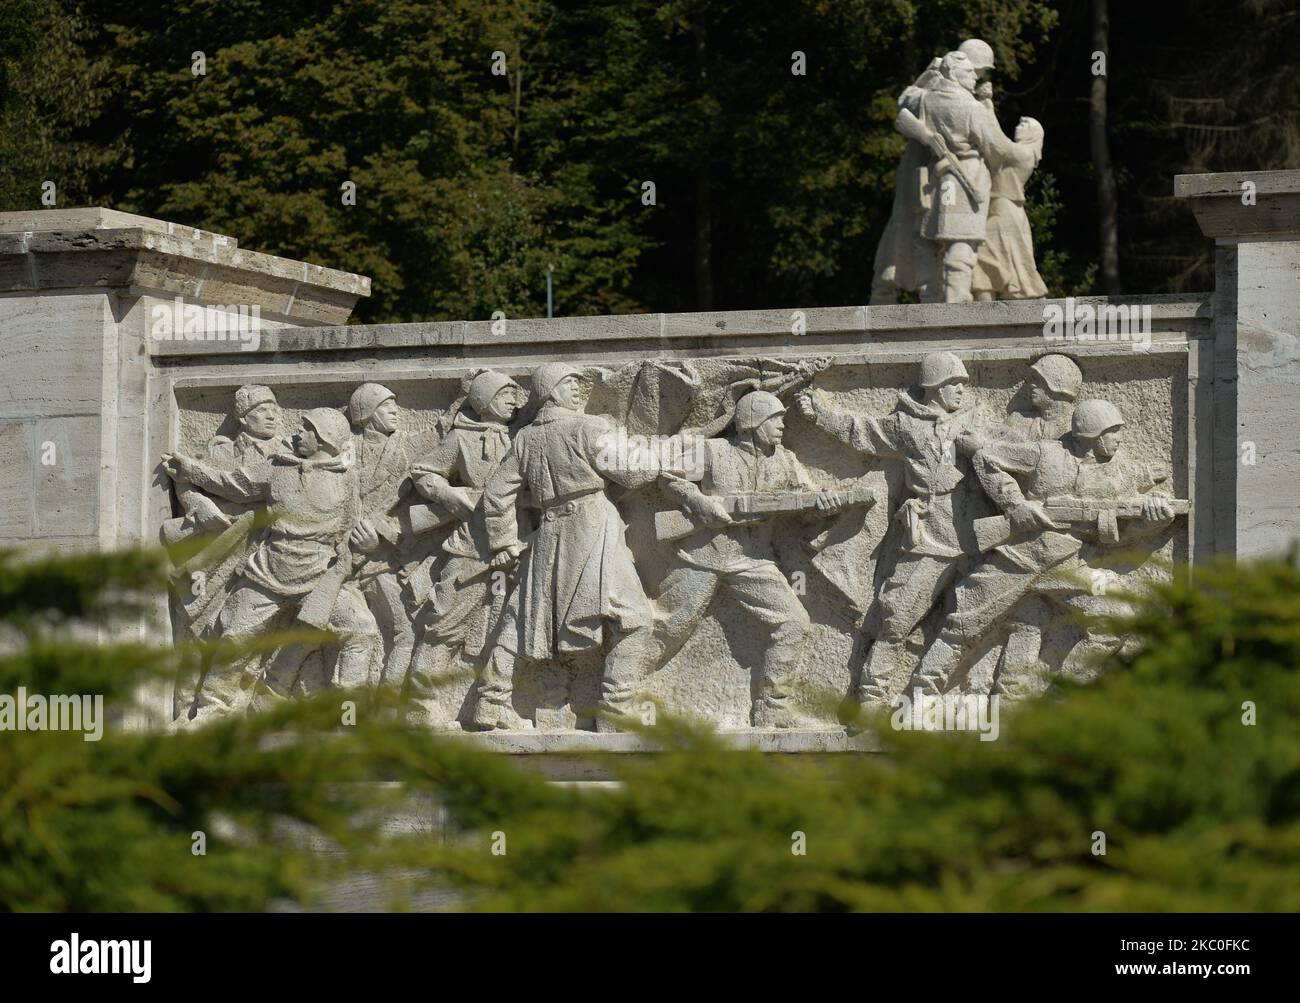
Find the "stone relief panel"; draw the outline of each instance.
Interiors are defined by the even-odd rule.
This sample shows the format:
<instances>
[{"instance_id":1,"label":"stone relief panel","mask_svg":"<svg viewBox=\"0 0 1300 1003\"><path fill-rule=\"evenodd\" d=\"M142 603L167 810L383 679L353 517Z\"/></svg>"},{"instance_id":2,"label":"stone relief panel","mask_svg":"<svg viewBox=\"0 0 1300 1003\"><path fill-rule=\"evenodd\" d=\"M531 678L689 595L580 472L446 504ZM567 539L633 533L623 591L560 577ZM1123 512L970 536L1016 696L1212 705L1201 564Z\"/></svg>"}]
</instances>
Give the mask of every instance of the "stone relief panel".
<instances>
[{"instance_id":1,"label":"stone relief panel","mask_svg":"<svg viewBox=\"0 0 1300 1003\"><path fill-rule=\"evenodd\" d=\"M476 370L460 378L179 389L177 449L161 458L175 514L161 529L164 541L206 540L176 568L175 636L253 638L305 624L332 631L329 642L288 646L176 684L178 727L326 688L400 692L409 725L436 728L618 730L655 712L697 716L724 728L836 729L835 700L888 705L903 691L997 693L1010 700L1044 691L1055 676L1087 677L1094 655L1125 643L1084 625L1077 614L1122 611L1123 597L1187 556L1186 370L1179 356L972 360L937 351L906 364L808 358L714 358L638 361L610 368L549 362L525 372Z\"/></svg>"}]
</instances>

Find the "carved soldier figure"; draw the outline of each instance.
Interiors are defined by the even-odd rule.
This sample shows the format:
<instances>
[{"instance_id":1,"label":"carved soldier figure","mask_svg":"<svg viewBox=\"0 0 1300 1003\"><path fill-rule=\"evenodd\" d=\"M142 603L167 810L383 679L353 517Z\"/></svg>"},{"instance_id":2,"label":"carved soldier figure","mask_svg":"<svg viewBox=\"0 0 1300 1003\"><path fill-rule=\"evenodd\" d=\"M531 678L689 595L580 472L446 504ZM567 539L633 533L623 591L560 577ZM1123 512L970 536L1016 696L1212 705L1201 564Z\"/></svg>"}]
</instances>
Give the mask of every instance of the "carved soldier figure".
<instances>
[{"instance_id":1,"label":"carved soldier figure","mask_svg":"<svg viewBox=\"0 0 1300 1003\"><path fill-rule=\"evenodd\" d=\"M241 387L235 393L234 414L240 429L233 438L217 435L207 443L207 459L214 464L229 469L269 465L271 455L289 450L288 441L279 432L282 411L270 387L249 384ZM163 524L164 543L175 543L196 533L216 533L230 525L232 517L249 510L248 506L209 497L183 479L175 483L176 494L185 514Z\"/></svg>"},{"instance_id":2,"label":"carved soldier figure","mask_svg":"<svg viewBox=\"0 0 1300 1003\"><path fill-rule=\"evenodd\" d=\"M200 534L224 534L223 538L214 539L177 569L180 576L189 575L189 596L180 603L184 618L177 623L197 637L206 635L215 625L215 620L246 555L253 514L261 504L246 504L208 495L183 478L174 481L175 492L184 514L163 523L162 530L163 543L174 544ZM208 461L221 469L239 469L251 474L268 469L272 455L290 451L289 441L280 434L281 410L270 387L247 384L235 392L233 415L240 429L233 437L214 435L205 446ZM173 718L187 712L193 701L200 673L188 668L176 681L173 694Z\"/></svg>"},{"instance_id":3,"label":"carved soldier figure","mask_svg":"<svg viewBox=\"0 0 1300 1003\"><path fill-rule=\"evenodd\" d=\"M359 591L344 580L352 565L347 538L357 519L359 493L352 437L346 417L335 408L316 408L304 413L301 427L293 439L294 453L274 455L269 466L222 471L206 461L167 453L162 460L169 476L182 477L203 490L239 503L267 502L274 518L264 529L220 615L219 626L222 637L249 638L290 626L295 618L341 635L335 668L336 681L348 687L366 682L378 638L378 628ZM255 656L212 668L203 679L189 716L196 720L244 709L261 693L287 697L292 691L307 653L295 644L266 659Z\"/></svg>"},{"instance_id":4,"label":"carved soldier figure","mask_svg":"<svg viewBox=\"0 0 1300 1003\"><path fill-rule=\"evenodd\" d=\"M959 535L954 496L967 471L962 457L975 449L981 441L974 431L977 419L974 407L963 407L964 389L970 377L960 359L949 352L927 354L920 363L919 381L924 395L919 403L906 393L900 394L895 412L883 420L837 414L821 406L810 392L799 396L801 413L854 450L876 458L900 459L903 463L908 496L893 516L903 529L902 554L878 593L875 609L879 624L859 685L858 698L861 703L890 703L888 688L898 675L906 643L952 580L965 549Z\"/></svg>"},{"instance_id":5,"label":"carved soldier figure","mask_svg":"<svg viewBox=\"0 0 1300 1003\"><path fill-rule=\"evenodd\" d=\"M1149 470L1119 458L1124 421L1118 409L1104 400L1084 400L1074 409L1071 434L1060 441L1049 440L1027 443L1003 442L987 444L974 455L973 463L982 487L1006 515L1005 540L987 550L979 566L956 586L956 610L948 615L915 674L913 684L932 694L941 691L964 651L976 645L1032 591L1049 587L1052 580L1088 569L1079 554L1085 543L1120 545L1168 524L1176 514L1173 499L1144 493L1153 485ZM1083 507L1055 520L1051 511L1069 499L1069 507Z\"/></svg>"},{"instance_id":6,"label":"carved soldier figure","mask_svg":"<svg viewBox=\"0 0 1300 1003\"><path fill-rule=\"evenodd\" d=\"M396 508L412 487L408 472L410 461L408 435L399 430L400 412L394 392L379 383L366 383L354 390L349 403L349 417L358 434L360 510L362 515L349 537L352 548L364 555L354 568L354 576L378 624L386 653L382 666L375 666L385 685L400 690L415 646L412 617L406 606L399 574L407 560L403 530ZM370 678L371 685L381 679Z\"/></svg>"},{"instance_id":7,"label":"carved soldier figure","mask_svg":"<svg viewBox=\"0 0 1300 1003\"><path fill-rule=\"evenodd\" d=\"M1030 365L1030 374L1025 384L1032 415L1011 414L1008 421L1008 427L1015 438L1031 441L1046 439L1058 439L1069 431L1072 414L1083 380L1082 373L1075 361L1065 355L1053 353L1042 356Z\"/></svg>"},{"instance_id":8,"label":"carved soldier figure","mask_svg":"<svg viewBox=\"0 0 1300 1003\"><path fill-rule=\"evenodd\" d=\"M443 554L427 559L412 576L412 588L421 607L416 624L419 637L408 676L407 691L413 703L412 723L436 724L438 683L460 657L478 662L503 607L491 575L492 554L482 496L486 483L511 446L509 427L521 402L523 390L503 373L488 370L479 373L470 381L465 401L470 411L458 411L443 442L413 465L411 471L417 493L451 515L455 528L442 546ZM485 710L474 718L479 727L532 727L530 723L493 695L510 691L510 679L495 680L488 676L480 681L477 695ZM487 670L501 669L505 659L488 662ZM437 571L437 582L431 581L430 571Z\"/></svg>"},{"instance_id":9,"label":"carved soldier figure","mask_svg":"<svg viewBox=\"0 0 1300 1003\"><path fill-rule=\"evenodd\" d=\"M922 235L922 211L928 197L923 190L928 183L929 165L936 152L917 130L906 128L904 111L916 121L924 123L923 97L941 78L941 57L936 57L922 75L898 97L900 113L896 126L908 139L896 173L895 188L891 214L876 250L870 302L874 304L897 302L899 290L915 291L922 302L943 301L939 259L933 244ZM967 39L957 50L969 59L979 81L975 94L991 118L994 114L989 77L995 65L992 48L981 39Z\"/></svg>"},{"instance_id":10,"label":"carved soldier figure","mask_svg":"<svg viewBox=\"0 0 1300 1003\"><path fill-rule=\"evenodd\" d=\"M783 445L785 407L774 394L756 390L738 400L733 421L734 439L704 439L700 468L664 476L661 482L668 494L680 503L701 527L681 540L674 564L662 586L659 603L667 612L656 625L665 660L673 655L698 626L718 591L726 592L768 629L770 637L762 661L759 695L751 710L754 727L820 727L791 707L791 684L800 664L812 623L795 592L771 557L772 524L769 517L735 522L718 497L745 492L808 491L820 513L836 511L840 500L834 493L817 492L802 465Z\"/></svg>"},{"instance_id":11,"label":"carved soldier figure","mask_svg":"<svg viewBox=\"0 0 1300 1003\"><path fill-rule=\"evenodd\" d=\"M595 649L607 641L597 730L617 731L653 658L652 611L625 539L626 526L606 492L611 481L633 489L656 479L660 471L647 462L644 469L632 469L610 445L616 429L608 420L584 413L589 384L581 370L558 361L539 365L532 378L534 397L541 405L534 421L518 433L510 450L488 480L482 497L494 566L508 567L518 561L517 582L508 599L484 688L480 690L473 723L478 726L516 727L519 722L510 702L515 658L538 660ZM529 545L520 539L516 503L525 488L542 511L541 522Z\"/></svg>"}]
</instances>

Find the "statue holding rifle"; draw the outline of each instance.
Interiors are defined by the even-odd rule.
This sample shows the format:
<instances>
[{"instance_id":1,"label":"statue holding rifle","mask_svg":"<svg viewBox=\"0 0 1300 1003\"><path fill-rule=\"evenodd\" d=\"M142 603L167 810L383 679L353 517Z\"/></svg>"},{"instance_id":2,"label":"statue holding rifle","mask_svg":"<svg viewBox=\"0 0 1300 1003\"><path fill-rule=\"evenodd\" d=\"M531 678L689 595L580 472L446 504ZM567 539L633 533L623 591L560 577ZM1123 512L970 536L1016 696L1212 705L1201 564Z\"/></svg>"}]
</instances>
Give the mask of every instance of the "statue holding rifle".
<instances>
[{"instance_id":1,"label":"statue holding rifle","mask_svg":"<svg viewBox=\"0 0 1300 1003\"><path fill-rule=\"evenodd\" d=\"M661 483L683 510L660 513L655 522L660 540L679 541L676 559L661 589L659 603L667 612L659 617L655 630L666 661L695 630L718 592L728 592L744 609L766 627L770 635L763 657L759 695L752 709L753 725L772 728L821 727L798 713L792 705L791 683L798 670L812 621L786 577L771 558L772 520L780 515L833 513L850 504L874 504L875 498L856 488L845 492L816 490L796 457L783 447L785 407L776 394L755 390L738 400L733 421L733 439L705 438L698 467L663 476Z\"/></svg>"}]
</instances>

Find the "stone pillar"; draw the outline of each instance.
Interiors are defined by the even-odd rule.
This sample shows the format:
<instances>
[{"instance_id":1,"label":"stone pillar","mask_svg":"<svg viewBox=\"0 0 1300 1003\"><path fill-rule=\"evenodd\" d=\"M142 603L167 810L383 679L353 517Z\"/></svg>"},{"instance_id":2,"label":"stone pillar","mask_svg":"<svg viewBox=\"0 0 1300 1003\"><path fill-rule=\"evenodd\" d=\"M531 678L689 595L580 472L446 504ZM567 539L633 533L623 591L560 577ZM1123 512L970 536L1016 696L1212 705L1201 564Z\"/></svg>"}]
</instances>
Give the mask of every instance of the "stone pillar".
<instances>
[{"instance_id":1,"label":"stone pillar","mask_svg":"<svg viewBox=\"0 0 1300 1003\"><path fill-rule=\"evenodd\" d=\"M1279 554L1300 537L1300 170L1176 176L1175 196L1189 200L1203 233L1216 240L1216 284L1213 310L1215 334L1213 408L1214 552L1243 558Z\"/></svg>"},{"instance_id":2,"label":"stone pillar","mask_svg":"<svg viewBox=\"0 0 1300 1003\"><path fill-rule=\"evenodd\" d=\"M250 317L254 306L264 328L345 324L358 297L370 294L369 278L241 249L233 238L157 220L99 208L74 209L0 213L0 335L5 369L0 417L0 546L43 544L62 550L120 548L146 542L145 493L158 459L148 453L149 423L168 420L166 409L150 408L151 354L159 337L203 339L215 334L213 318ZM204 308L197 328L164 331L185 306Z\"/></svg>"}]
</instances>

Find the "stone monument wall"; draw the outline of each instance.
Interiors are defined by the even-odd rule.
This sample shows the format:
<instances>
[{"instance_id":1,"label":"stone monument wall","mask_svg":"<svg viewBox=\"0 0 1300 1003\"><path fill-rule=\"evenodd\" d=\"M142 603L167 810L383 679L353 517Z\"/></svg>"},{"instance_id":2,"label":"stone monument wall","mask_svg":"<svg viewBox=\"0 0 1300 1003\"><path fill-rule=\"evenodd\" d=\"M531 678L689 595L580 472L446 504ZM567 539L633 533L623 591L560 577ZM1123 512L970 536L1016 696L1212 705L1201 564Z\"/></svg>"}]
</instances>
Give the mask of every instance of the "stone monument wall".
<instances>
[{"instance_id":1,"label":"stone monument wall","mask_svg":"<svg viewBox=\"0 0 1300 1003\"><path fill-rule=\"evenodd\" d=\"M376 544L319 535L310 545L349 549L343 593L356 594L353 629L375 646L368 682L378 685L415 618L408 577L423 562L437 582L454 519L413 530L413 505L439 510L418 463L454 429L475 375L489 370L533 393L498 438L513 464L528 436L536 463L519 459L528 537L559 549L503 554L494 528L502 592L486 591L494 630L509 610L523 625L504 663L508 691L489 741L515 752L556 752L556 736L594 728L593 708L631 708L618 673L636 675L636 697L667 713L691 714L790 751L841 747L808 734L837 733L836 699L884 700L918 678L937 691L1017 694L1012 661L1025 658L1048 676L1087 673L1087 653L1124 643L1086 632L1068 613L1108 611L1112 598L1186 563L1279 551L1300 533L1296 338L1300 335L1300 182L1286 174L1179 178L1178 187L1218 246L1218 286L1206 294L376 325L345 324L356 300L370 291L366 278L240 250L233 239L101 209L0 215L0 324L7 366L0 415L5 501L0 543L78 548L152 544L214 514L228 525L244 502L210 479L238 473L281 508L323 497L316 488L287 503L242 451L240 419L260 402L274 401L277 439L314 422L323 451L295 463L363 491L386 470L405 493L382 509L393 531ZM472 725L490 692L470 674L424 701L430 723ZM280 695L339 684L348 671L327 651L309 652ZM404 459L387 471L388 440L370 418L385 395L394 396ZM386 624L375 554L401 546L390 570L406 612ZM538 658L525 637L539 601L552 621L555 651ZM743 506L779 505L720 528L698 496ZM600 525L604 549L566 584L564 567ZM157 694L152 724L166 724L194 695ZM234 593L258 544L250 541L225 582ZM235 630L245 621L215 605L207 626ZM599 489L548 489L576 469ZM572 375L588 399L570 409L559 386ZM659 517L685 517L692 536L669 538ZM165 612L183 636L196 613L177 604ZM593 644L557 640L596 624ZM351 417L353 443L325 429ZM468 660L477 665L502 646L498 636ZM631 736L600 735L600 747L621 748ZM474 425L486 461L493 430ZM1258 197L1238 208L1239 187L1249 181ZM207 474L169 456L211 463ZM1030 525L1047 514L1074 522ZM1045 354L1069 358L1038 370ZM281 596L282 612L307 604Z\"/></svg>"}]
</instances>

